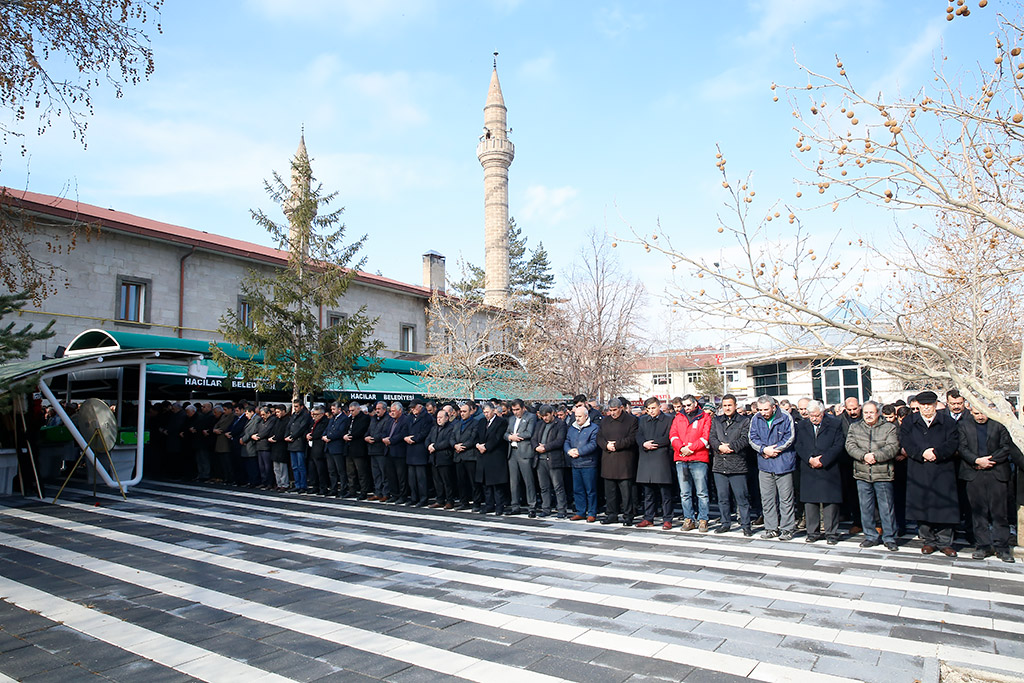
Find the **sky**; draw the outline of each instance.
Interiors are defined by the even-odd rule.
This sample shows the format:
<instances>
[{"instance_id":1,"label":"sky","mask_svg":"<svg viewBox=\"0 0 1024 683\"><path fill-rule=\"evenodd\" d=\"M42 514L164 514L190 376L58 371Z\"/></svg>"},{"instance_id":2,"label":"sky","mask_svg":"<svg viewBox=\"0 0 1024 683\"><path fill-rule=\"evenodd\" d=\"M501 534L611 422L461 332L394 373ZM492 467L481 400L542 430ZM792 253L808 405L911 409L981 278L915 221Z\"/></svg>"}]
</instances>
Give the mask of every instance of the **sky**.
<instances>
[{"instance_id":1,"label":"sky","mask_svg":"<svg viewBox=\"0 0 1024 683\"><path fill-rule=\"evenodd\" d=\"M422 283L422 253L433 249L446 256L450 276L461 259L483 264L483 173L475 154L495 50L516 156L509 173L510 211L532 248L542 241L560 280L572 265L590 228L617 236L660 229L686 248L710 253L728 247L715 230L725 197L714 159L720 146L733 173L753 172L761 203L793 195L793 177L802 173L792 154L795 137L790 104L772 101L771 83L803 84L795 60L821 70L833 68L838 53L850 77L870 91L912 92L928 81L940 48L954 60L990 59L995 18L1006 3L994 0L965 20L945 21L944 6L923 2L768 0L606 2L591 0L226 0L215 2L169 0L161 13L162 34L151 32L156 64L154 76L115 98L109 88L98 88L84 149L60 122L39 138L29 132L25 158L12 137L0 145L0 184L73 199L217 234L268 244L270 237L251 221L251 208L274 209L262 186L275 170L285 175L303 129L315 175L344 208L348 237L366 236L364 270L407 282ZM624 268L647 286L653 311L671 271L665 259L622 244L615 251ZM844 210L808 219L811 231L870 230L891 225L891 217Z\"/></svg>"}]
</instances>

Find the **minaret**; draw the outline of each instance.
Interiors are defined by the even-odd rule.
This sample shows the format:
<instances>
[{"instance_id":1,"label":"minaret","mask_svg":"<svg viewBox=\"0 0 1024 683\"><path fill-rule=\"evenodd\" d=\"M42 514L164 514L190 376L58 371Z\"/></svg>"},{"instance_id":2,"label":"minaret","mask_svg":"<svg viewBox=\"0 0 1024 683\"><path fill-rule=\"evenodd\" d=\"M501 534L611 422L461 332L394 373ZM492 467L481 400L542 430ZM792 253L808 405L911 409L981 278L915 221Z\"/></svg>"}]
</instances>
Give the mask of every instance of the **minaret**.
<instances>
[{"instance_id":1,"label":"minaret","mask_svg":"<svg viewBox=\"0 0 1024 683\"><path fill-rule=\"evenodd\" d=\"M507 110L505 106L496 69L496 54L484 112L484 132L477 147L477 156L484 170L485 200L485 287L484 304L508 309L509 303L508 186L508 169L514 159L514 147L507 137Z\"/></svg>"},{"instance_id":2,"label":"minaret","mask_svg":"<svg viewBox=\"0 0 1024 683\"><path fill-rule=\"evenodd\" d=\"M298 147L291 164L291 174L290 197L284 201L283 206L284 212L289 221L289 248L293 250L298 246L305 255L308 250L308 236L300 235L300 226L306 217L293 215L305 203L308 210L308 202L311 191L311 169L304 138L304 129L300 134L300 139ZM312 217L308 217L311 223Z\"/></svg>"}]
</instances>

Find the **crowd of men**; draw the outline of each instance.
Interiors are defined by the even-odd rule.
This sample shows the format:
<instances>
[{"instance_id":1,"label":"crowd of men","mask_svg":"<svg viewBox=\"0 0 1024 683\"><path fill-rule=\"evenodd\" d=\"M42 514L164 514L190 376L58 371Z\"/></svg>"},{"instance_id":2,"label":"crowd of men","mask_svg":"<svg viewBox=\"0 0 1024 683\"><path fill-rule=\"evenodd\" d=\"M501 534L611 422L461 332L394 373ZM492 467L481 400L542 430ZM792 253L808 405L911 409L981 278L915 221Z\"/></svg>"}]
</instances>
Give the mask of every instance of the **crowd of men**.
<instances>
[{"instance_id":1,"label":"crowd of men","mask_svg":"<svg viewBox=\"0 0 1024 683\"><path fill-rule=\"evenodd\" d=\"M572 405L528 405L522 401L410 402L319 406L230 404L160 405L153 417L158 437L151 451L160 475L306 494L502 515L554 516L579 521L651 528L657 518L666 532L677 522L676 494L681 508L681 531L711 531L710 497L716 493L718 515L714 532L753 535L754 525L763 524L762 538L789 541L803 528L805 542L839 543L843 516L851 522L847 533L865 535L860 547L880 546L895 552L909 522L915 523L923 553L956 556L954 533L962 528L977 560L993 555L1013 563L1015 497L1024 462L1006 430L951 389L942 404L934 391L923 391L908 403L883 404L851 398L831 409L807 397L793 405L764 395L745 407L728 394L717 408L688 394L665 403L653 397L634 409L623 398L612 399L602 408L578 395Z\"/></svg>"}]
</instances>

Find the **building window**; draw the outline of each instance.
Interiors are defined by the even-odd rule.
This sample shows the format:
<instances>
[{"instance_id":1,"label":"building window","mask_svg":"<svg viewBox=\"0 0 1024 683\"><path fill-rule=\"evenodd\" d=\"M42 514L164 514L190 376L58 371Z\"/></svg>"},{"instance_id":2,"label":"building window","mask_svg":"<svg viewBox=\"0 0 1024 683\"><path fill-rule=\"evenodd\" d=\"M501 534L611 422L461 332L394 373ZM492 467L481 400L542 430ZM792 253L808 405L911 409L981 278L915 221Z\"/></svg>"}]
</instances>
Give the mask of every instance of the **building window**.
<instances>
[{"instance_id":1,"label":"building window","mask_svg":"<svg viewBox=\"0 0 1024 683\"><path fill-rule=\"evenodd\" d=\"M135 323L149 323L149 292L151 285L151 280L118 275L117 280L117 302L115 314L116 320Z\"/></svg>"},{"instance_id":2,"label":"building window","mask_svg":"<svg viewBox=\"0 0 1024 683\"><path fill-rule=\"evenodd\" d=\"M871 376L870 369L848 360L815 361L812 367L812 378L814 398L830 405L841 403L847 398L853 397L862 402L871 396Z\"/></svg>"},{"instance_id":3,"label":"building window","mask_svg":"<svg viewBox=\"0 0 1024 683\"><path fill-rule=\"evenodd\" d=\"M399 349L403 352L415 352L415 325L409 324L402 324L400 327L400 344Z\"/></svg>"},{"instance_id":4,"label":"building window","mask_svg":"<svg viewBox=\"0 0 1024 683\"><path fill-rule=\"evenodd\" d=\"M730 370L726 371L720 370L719 373L726 382L733 384L737 382L739 376L737 371Z\"/></svg>"},{"instance_id":5,"label":"building window","mask_svg":"<svg viewBox=\"0 0 1024 683\"><path fill-rule=\"evenodd\" d=\"M670 384L671 380L670 373L652 373L652 385L666 385Z\"/></svg>"},{"instance_id":6,"label":"building window","mask_svg":"<svg viewBox=\"0 0 1024 683\"><path fill-rule=\"evenodd\" d=\"M341 324L344 319L348 316L343 313L330 311L332 312L328 312L327 319L327 327L333 327Z\"/></svg>"},{"instance_id":7,"label":"building window","mask_svg":"<svg viewBox=\"0 0 1024 683\"><path fill-rule=\"evenodd\" d=\"M774 397L788 394L788 387L787 366L785 362L779 362L765 365L753 366L751 370L756 396L767 395Z\"/></svg>"},{"instance_id":8,"label":"building window","mask_svg":"<svg viewBox=\"0 0 1024 683\"><path fill-rule=\"evenodd\" d=\"M252 328L254 326L254 322L252 318L252 311L251 304L243 298L239 297L238 301L237 318L240 324L246 327Z\"/></svg>"},{"instance_id":9,"label":"building window","mask_svg":"<svg viewBox=\"0 0 1024 683\"><path fill-rule=\"evenodd\" d=\"M700 373L699 371L687 371L686 376L686 380L689 385L695 385L699 381Z\"/></svg>"}]
</instances>

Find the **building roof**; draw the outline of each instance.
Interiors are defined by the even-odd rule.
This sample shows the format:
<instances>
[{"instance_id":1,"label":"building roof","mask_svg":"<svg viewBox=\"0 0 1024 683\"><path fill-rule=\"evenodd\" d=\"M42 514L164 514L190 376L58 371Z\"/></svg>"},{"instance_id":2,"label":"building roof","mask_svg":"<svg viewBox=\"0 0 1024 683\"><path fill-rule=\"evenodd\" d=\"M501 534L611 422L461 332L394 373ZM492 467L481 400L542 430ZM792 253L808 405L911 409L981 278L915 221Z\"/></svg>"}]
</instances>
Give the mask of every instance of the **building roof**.
<instances>
[{"instance_id":1,"label":"building roof","mask_svg":"<svg viewBox=\"0 0 1024 683\"><path fill-rule=\"evenodd\" d=\"M164 242L276 265L284 265L288 258L287 252L275 248L137 216L110 208L106 209L66 198L20 190L0 186L0 202L18 207L26 211L86 224L98 225L103 230L124 233ZM406 283L357 270L354 280L362 284L429 298L432 293L429 288Z\"/></svg>"},{"instance_id":2,"label":"building roof","mask_svg":"<svg viewBox=\"0 0 1024 683\"><path fill-rule=\"evenodd\" d=\"M724 366L739 359L750 355L752 351L709 348L695 348L693 349L681 349L667 350L646 356L635 364L635 370L641 372L658 372L697 369L707 366Z\"/></svg>"}]
</instances>

